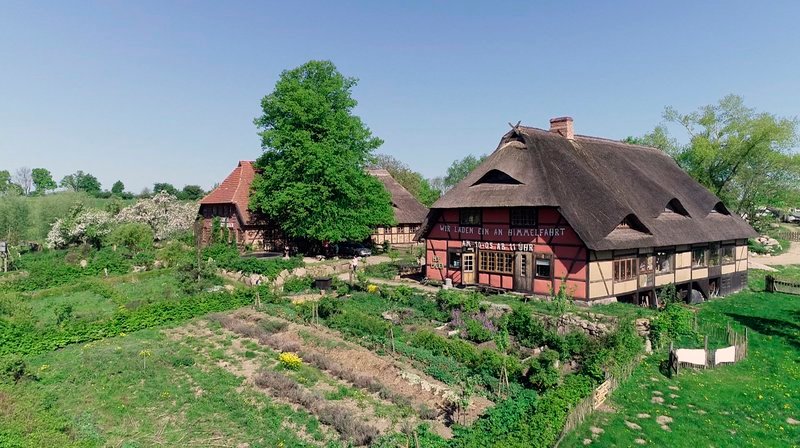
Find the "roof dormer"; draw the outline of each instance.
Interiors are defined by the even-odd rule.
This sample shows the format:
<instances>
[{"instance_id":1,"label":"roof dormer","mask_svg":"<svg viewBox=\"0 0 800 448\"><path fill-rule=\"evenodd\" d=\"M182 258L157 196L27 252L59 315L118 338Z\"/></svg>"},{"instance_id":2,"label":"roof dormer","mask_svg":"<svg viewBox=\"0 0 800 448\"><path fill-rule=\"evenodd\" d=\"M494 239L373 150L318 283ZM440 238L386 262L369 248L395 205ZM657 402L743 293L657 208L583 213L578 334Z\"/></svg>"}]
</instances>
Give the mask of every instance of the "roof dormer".
<instances>
[{"instance_id":1,"label":"roof dormer","mask_svg":"<svg viewBox=\"0 0 800 448\"><path fill-rule=\"evenodd\" d=\"M483 184L495 184L518 185L523 183L504 172L496 169L492 169L483 175L479 180L475 182L472 186Z\"/></svg>"}]
</instances>

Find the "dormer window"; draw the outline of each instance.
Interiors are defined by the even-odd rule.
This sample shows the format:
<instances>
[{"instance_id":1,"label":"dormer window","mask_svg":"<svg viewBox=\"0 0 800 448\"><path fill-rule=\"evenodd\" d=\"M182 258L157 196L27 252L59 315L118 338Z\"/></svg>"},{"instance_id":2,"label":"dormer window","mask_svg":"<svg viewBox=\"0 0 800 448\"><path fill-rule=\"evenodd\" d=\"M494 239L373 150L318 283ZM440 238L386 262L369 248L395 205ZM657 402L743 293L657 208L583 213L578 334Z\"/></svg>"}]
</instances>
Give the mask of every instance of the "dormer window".
<instances>
[{"instance_id":1,"label":"dormer window","mask_svg":"<svg viewBox=\"0 0 800 448\"><path fill-rule=\"evenodd\" d=\"M730 215L730 211L727 208L722 202L717 202L714 206L711 212L712 213L718 213L724 215Z\"/></svg>"},{"instance_id":2,"label":"dormer window","mask_svg":"<svg viewBox=\"0 0 800 448\"><path fill-rule=\"evenodd\" d=\"M684 216L689 217L689 214L685 208L677 198L673 198L673 199L669 201L665 207L665 212L670 213L675 213Z\"/></svg>"},{"instance_id":3,"label":"dormer window","mask_svg":"<svg viewBox=\"0 0 800 448\"><path fill-rule=\"evenodd\" d=\"M521 182L502 171L496 169L492 169L486 173L477 181L472 186L483 184L498 184L517 185L521 184Z\"/></svg>"},{"instance_id":4,"label":"dormer window","mask_svg":"<svg viewBox=\"0 0 800 448\"><path fill-rule=\"evenodd\" d=\"M649 229L646 228L637 217L633 214L629 214L617 225L616 229L632 229L644 233L650 233Z\"/></svg>"}]
</instances>

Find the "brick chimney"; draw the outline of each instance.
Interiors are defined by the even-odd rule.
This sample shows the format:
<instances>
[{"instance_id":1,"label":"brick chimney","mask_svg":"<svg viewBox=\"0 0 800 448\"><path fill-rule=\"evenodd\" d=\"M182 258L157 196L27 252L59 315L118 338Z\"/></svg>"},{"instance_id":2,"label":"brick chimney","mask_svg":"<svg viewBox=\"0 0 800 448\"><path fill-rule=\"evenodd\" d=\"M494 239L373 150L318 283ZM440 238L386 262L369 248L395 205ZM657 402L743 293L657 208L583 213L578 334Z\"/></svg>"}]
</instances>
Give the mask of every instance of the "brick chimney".
<instances>
[{"instance_id":1,"label":"brick chimney","mask_svg":"<svg viewBox=\"0 0 800 448\"><path fill-rule=\"evenodd\" d=\"M557 118L550 119L550 132L556 133L570 140L574 139L574 135L573 120L571 117L559 117Z\"/></svg>"}]
</instances>

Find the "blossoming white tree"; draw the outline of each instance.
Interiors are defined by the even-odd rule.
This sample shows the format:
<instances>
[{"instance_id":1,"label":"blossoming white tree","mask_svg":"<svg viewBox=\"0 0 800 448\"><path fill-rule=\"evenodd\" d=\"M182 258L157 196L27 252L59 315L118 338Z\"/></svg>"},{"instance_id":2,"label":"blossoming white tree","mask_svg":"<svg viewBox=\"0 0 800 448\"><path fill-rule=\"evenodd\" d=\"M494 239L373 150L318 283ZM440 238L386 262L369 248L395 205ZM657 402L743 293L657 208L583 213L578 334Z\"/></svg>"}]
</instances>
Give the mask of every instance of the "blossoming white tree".
<instances>
[{"instance_id":1,"label":"blossoming white tree","mask_svg":"<svg viewBox=\"0 0 800 448\"><path fill-rule=\"evenodd\" d=\"M115 217L105 211L93 209L74 208L67 217L56 220L53 224L46 240L46 245L51 248L62 248L76 244L86 244L99 245L103 238L110 233L114 224L129 223L142 223L148 225L153 231L155 240L162 240L177 232L191 229L197 215L198 207L196 202L181 202L176 197L165 192L160 192L151 198L139 200L134 204L121 210Z\"/></svg>"}]
</instances>

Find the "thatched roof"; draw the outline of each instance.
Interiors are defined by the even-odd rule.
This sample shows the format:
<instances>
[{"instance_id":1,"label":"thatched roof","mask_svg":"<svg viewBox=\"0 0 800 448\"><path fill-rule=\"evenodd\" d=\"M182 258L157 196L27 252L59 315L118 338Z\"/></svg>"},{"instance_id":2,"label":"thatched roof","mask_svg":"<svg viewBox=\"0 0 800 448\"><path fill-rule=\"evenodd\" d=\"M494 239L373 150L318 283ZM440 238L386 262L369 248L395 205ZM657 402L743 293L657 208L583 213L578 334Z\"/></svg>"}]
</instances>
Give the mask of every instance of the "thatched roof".
<instances>
[{"instance_id":1,"label":"thatched roof","mask_svg":"<svg viewBox=\"0 0 800 448\"><path fill-rule=\"evenodd\" d=\"M369 174L378 178L384 185L387 190L391 195L394 214L397 224L413 224L418 225L423 222L428 212L428 208L423 205L384 169L368 169Z\"/></svg>"},{"instance_id":2,"label":"thatched roof","mask_svg":"<svg viewBox=\"0 0 800 448\"><path fill-rule=\"evenodd\" d=\"M481 165L434 204L428 220L435 219L439 210L448 208L479 207L549 206L556 207L590 249L600 250L667 246L746 238L756 235L755 231L740 217L728 212L718 198L684 172L668 155L657 149L593 137L577 135L572 139L541 129L518 126L503 136L498 147Z\"/></svg>"}]
</instances>

